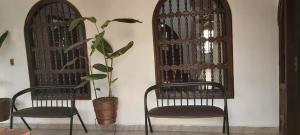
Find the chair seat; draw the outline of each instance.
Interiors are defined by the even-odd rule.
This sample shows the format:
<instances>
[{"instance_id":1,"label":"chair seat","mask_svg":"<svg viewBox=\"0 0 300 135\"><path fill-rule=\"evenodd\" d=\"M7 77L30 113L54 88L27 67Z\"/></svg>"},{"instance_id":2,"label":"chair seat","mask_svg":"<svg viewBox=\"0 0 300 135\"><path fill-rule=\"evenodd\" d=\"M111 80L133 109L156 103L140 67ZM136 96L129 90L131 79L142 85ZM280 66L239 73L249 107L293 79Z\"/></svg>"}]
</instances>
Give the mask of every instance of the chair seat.
<instances>
[{"instance_id":1,"label":"chair seat","mask_svg":"<svg viewBox=\"0 0 300 135\"><path fill-rule=\"evenodd\" d=\"M46 118L63 118L70 117L76 114L75 110L74 112L70 107L31 107L33 108L28 108L22 109L12 113L13 116L24 117L29 117Z\"/></svg>"},{"instance_id":2,"label":"chair seat","mask_svg":"<svg viewBox=\"0 0 300 135\"><path fill-rule=\"evenodd\" d=\"M213 106L167 106L163 107L157 107L152 109L148 111L148 116L160 118L202 118L219 117L224 116L224 112L221 108Z\"/></svg>"}]
</instances>

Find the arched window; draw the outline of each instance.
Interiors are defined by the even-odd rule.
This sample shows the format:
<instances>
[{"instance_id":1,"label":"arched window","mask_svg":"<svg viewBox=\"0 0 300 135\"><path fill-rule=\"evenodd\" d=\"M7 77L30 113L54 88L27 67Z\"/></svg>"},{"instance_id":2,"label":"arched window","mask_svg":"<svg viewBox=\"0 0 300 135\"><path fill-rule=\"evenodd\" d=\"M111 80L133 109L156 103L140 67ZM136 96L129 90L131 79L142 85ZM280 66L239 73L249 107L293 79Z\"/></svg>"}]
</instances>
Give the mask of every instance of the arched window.
<instances>
[{"instance_id":1,"label":"arched window","mask_svg":"<svg viewBox=\"0 0 300 135\"><path fill-rule=\"evenodd\" d=\"M233 65L232 42L232 20L230 7L226 0L160 0L157 5L154 12L153 19L154 44L155 54L156 76L157 83L191 82L194 81L210 81L220 83L224 85L227 91L228 97L233 97L234 93L233 86Z\"/></svg>"},{"instance_id":2,"label":"arched window","mask_svg":"<svg viewBox=\"0 0 300 135\"><path fill-rule=\"evenodd\" d=\"M74 49L64 54L64 48L73 44L86 38L84 24L82 24L76 29L72 31L68 31L69 24L72 20L81 16L79 12L72 4L65 0L41 0L32 7L26 19L25 26L25 32L26 46L31 87L40 86L50 86L77 85L80 81L80 77L85 75L89 72L87 64L84 60L80 59L77 60L74 65L61 72L59 71L67 62L72 60L76 57L87 57L87 48L83 47ZM76 91L78 99L90 99L90 93L89 84L87 86L77 91Z\"/></svg>"}]
</instances>

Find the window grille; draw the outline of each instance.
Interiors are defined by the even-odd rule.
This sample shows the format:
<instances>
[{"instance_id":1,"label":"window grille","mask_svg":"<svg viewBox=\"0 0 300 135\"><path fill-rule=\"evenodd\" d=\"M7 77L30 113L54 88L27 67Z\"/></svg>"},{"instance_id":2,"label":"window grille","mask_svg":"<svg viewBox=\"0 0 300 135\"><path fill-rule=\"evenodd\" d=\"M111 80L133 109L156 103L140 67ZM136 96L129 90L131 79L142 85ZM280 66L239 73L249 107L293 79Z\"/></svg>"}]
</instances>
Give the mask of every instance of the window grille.
<instances>
[{"instance_id":1,"label":"window grille","mask_svg":"<svg viewBox=\"0 0 300 135\"><path fill-rule=\"evenodd\" d=\"M26 48L27 52L29 73L30 75L30 81L31 87L42 86L54 86L77 85L80 81L80 77L86 75L88 72L88 63L82 59L78 59L73 66L68 67L64 71L60 72L62 68L67 62L72 60L77 57L87 57L87 48L84 46L72 50L65 54L63 49L73 44L86 38L84 24L81 25L73 31L69 31L68 28L71 21L81 16L79 12L72 4L65 0L42 0L33 6L28 15L26 20L25 29ZM90 99L90 86L86 85L85 87L75 91L77 99Z\"/></svg>"},{"instance_id":2,"label":"window grille","mask_svg":"<svg viewBox=\"0 0 300 135\"><path fill-rule=\"evenodd\" d=\"M225 88L229 97L233 97L233 68L232 45L232 21L230 8L226 0L160 0L157 5L153 17L154 45L155 53L156 75L157 83L166 83L189 82L199 81L208 82L214 82L222 84Z\"/></svg>"}]
</instances>

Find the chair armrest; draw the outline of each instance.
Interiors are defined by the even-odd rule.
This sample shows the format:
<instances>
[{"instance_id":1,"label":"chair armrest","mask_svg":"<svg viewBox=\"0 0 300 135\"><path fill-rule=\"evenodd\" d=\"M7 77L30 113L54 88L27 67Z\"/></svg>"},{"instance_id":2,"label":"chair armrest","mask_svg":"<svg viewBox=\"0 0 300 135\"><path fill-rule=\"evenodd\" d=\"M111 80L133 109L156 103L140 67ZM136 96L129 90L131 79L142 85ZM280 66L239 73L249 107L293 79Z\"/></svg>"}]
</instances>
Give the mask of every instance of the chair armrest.
<instances>
[{"instance_id":1,"label":"chair armrest","mask_svg":"<svg viewBox=\"0 0 300 135\"><path fill-rule=\"evenodd\" d=\"M31 88L26 88L28 89L25 89L21 91L20 91L13 96L12 101L12 105L15 106L15 102L18 97L29 92L31 92L35 90Z\"/></svg>"},{"instance_id":2,"label":"chair armrest","mask_svg":"<svg viewBox=\"0 0 300 135\"><path fill-rule=\"evenodd\" d=\"M147 101L148 94L152 91L157 89L158 87L158 85L154 85L150 87L146 90L146 91L144 95L144 104L145 112L147 115L148 110Z\"/></svg>"},{"instance_id":3,"label":"chair armrest","mask_svg":"<svg viewBox=\"0 0 300 135\"><path fill-rule=\"evenodd\" d=\"M12 102L11 106L12 104L11 109L11 115L13 113L13 109L15 109L17 112L17 109L15 105L15 102L18 97L24 94L34 91L34 89L30 88L26 88L28 89L25 89L21 91L20 91L13 96L12 101Z\"/></svg>"}]
</instances>

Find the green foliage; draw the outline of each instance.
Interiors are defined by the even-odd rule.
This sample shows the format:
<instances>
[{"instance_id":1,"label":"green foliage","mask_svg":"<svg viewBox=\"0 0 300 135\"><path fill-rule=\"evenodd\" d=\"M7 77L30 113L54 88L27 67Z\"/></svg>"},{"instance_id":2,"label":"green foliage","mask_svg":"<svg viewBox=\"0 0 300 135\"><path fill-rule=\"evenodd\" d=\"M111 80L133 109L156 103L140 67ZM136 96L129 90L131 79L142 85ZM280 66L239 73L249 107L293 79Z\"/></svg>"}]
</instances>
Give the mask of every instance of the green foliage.
<instances>
[{"instance_id":1,"label":"green foliage","mask_svg":"<svg viewBox=\"0 0 300 135\"><path fill-rule=\"evenodd\" d=\"M64 48L64 53L66 53L71 50L75 48L79 47L83 44L91 40L93 38L90 38L83 40L76 43L70 46L65 49Z\"/></svg>"},{"instance_id":2,"label":"green foliage","mask_svg":"<svg viewBox=\"0 0 300 135\"><path fill-rule=\"evenodd\" d=\"M64 70L66 70L64 69L74 64L79 58L74 58L74 59L68 62L64 65L60 71L61 72Z\"/></svg>"},{"instance_id":3,"label":"green foliage","mask_svg":"<svg viewBox=\"0 0 300 135\"><path fill-rule=\"evenodd\" d=\"M112 20L108 20L100 27L103 29L107 27L111 21Z\"/></svg>"},{"instance_id":4,"label":"green foliage","mask_svg":"<svg viewBox=\"0 0 300 135\"><path fill-rule=\"evenodd\" d=\"M116 78L112 80L112 83L116 82L118 79L119 78Z\"/></svg>"},{"instance_id":5,"label":"green foliage","mask_svg":"<svg viewBox=\"0 0 300 135\"><path fill-rule=\"evenodd\" d=\"M124 47L118 50L110 55L109 58L115 58L121 56L121 55L126 53L134 44L134 42L132 41L130 42Z\"/></svg>"},{"instance_id":6,"label":"green foliage","mask_svg":"<svg viewBox=\"0 0 300 135\"><path fill-rule=\"evenodd\" d=\"M77 26L81 24L86 20L88 20L93 23L96 23L97 21L95 17L80 17L82 18L78 18L72 21L69 27L69 31L70 31L74 30Z\"/></svg>"},{"instance_id":7,"label":"green foliage","mask_svg":"<svg viewBox=\"0 0 300 135\"><path fill-rule=\"evenodd\" d=\"M94 17L86 17L86 19L93 23L96 23L97 21L98 20Z\"/></svg>"},{"instance_id":8,"label":"green foliage","mask_svg":"<svg viewBox=\"0 0 300 135\"><path fill-rule=\"evenodd\" d=\"M94 68L98 70L98 71L105 72L110 72L114 69L111 67L109 67L105 65L101 64L94 64L93 67Z\"/></svg>"},{"instance_id":9,"label":"green foliage","mask_svg":"<svg viewBox=\"0 0 300 135\"><path fill-rule=\"evenodd\" d=\"M81 77L82 80L97 80L106 78L108 76L105 74L92 74L85 76Z\"/></svg>"},{"instance_id":10,"label":"green foliage","mask_svg":"<svg viewBox=\"0 0 300 135\"><path fill-rule=\"evenodd\" d=\"M140 21L135 19L129 18L117 18L112 20L108 20L100 27L103 29L107 27L111 22L115 22L128 23L143 23Z\"/></svg>"},{"instance_id":11,"label":"green foliage","mask_svg":"<svg viewBox=\"0 0 300 135\"><path fill-rule=\"evenodd\" d=\"M87 80L82 81L79 85L78 85L74 88L77 89L84 87L85 85L89 83L89 81Z\"/></svg>"},{"instance_id":12,"label":"green foliage","mask_svg":"<svg viewBox=\"0 0 300 135\"><path fill-rule=\"evenodd\" d=\"M109 56L109 54L113 52L113 50L111 46L107 41L107 40L102 37L98 36L95 37L95 41L92 46L93 51L95 49L107 57Z\"/></svg>"},{"instance_id":13,"label":"green foliage","mask_svg":"<svg viewBox=\"0 0 300 135\"><path fill-rule=\"evenodd\" d=\"M94 91L97 99L97 95L96 91L100 91L100 88L96 88L94 84L94 80L105 79L106 77L109 88L109 96L112 96L111 87L112 87L112 83L116 82L119 78L116 78L112 80L113 64L113 59L118 57L124 54L134 45L134 41L130 41L127 45L116 51L114 51L110 43L104 38L105 32L105 28L107 28L112 22L129 23L143 23L140 21L135 19L129 18L119 18L105 21L101 26L102 31L99 31L97 24L97 19L94 17L83 17L75 19L71 22L69 27L69 31L73 30L85 21L87 20L91 22L95 25L95 29L97 30L97 34L94 37L83 40L76 43L72 45L67 48L65 48L65 53L66 53L71 50L78 47L91 40L92 40L90 57L91 56L96 52L100 53L103 57L105 62L104 64L99 63L92 65L90 65L90 71L89 75L81 77L82 81L76 88L80 88L85 86L89 81L93 81ZM64 65L61 71L65 69L67 67L72 65L76 62L76 58ZM103 73L104 74L95 74L93 73L93 69L95 69ZM91 63L90 59L88 63Z\"/></svg>"},{"instance_id":14,"label":"green foliage","mask_svg":"<svg viewBox=\"0 0 300 135\"><path fill-rule=\"evenodd\" d=\"M7 31L1 35L0 38L0 48L1 48L3 43L8 35L8 31Z\"/></svg>"},{"instance_id":15,"label":"green foliage","mask_svg":"<svg viewBox=\"0 0 300 135\"><path fill-rule=\"evenodd\" d=\"M125 23L143 23L140 21L135 19L129 18L119 18L112 20L115 21Z\"/></svg>"}]
</instances>

